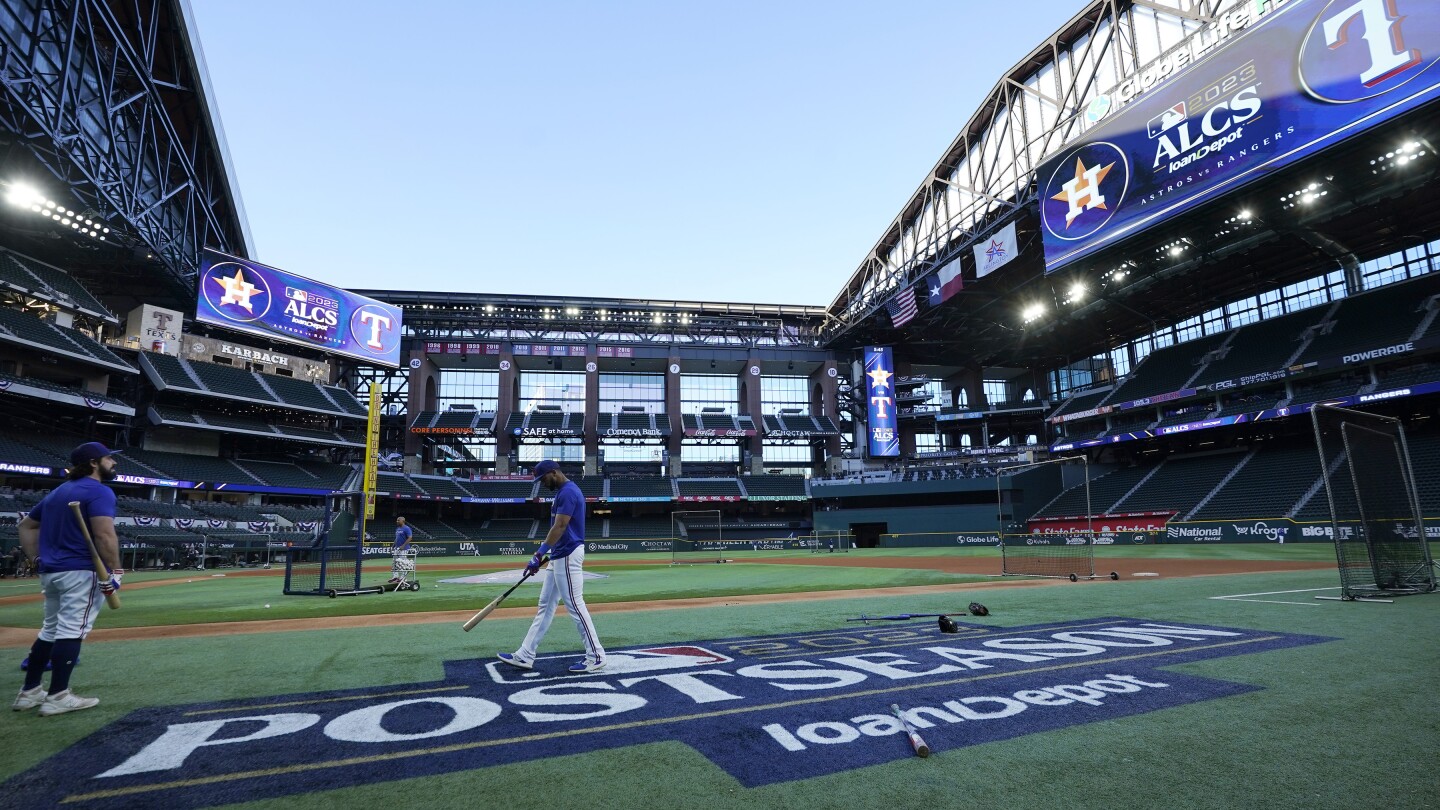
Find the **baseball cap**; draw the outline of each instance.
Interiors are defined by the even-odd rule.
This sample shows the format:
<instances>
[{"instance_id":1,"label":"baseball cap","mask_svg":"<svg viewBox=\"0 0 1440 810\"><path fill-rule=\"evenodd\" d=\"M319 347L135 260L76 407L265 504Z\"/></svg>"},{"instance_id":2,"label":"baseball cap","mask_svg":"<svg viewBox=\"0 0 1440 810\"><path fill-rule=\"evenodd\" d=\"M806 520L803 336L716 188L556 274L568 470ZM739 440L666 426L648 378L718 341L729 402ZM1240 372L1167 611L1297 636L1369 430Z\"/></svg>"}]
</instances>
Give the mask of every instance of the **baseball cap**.
<instances>
[{"instance_id":1,"label":"baseball cap","mask_svg":"<svg viewBox=\"0 0 1440 810\"><path fill-rule=\"evenodd\" d=\"M113 455L113 451L98 442L88 442L78 446L72 451L70 458L72 463L79 464L101 459L107 456Z\"/></svg>"},{"instance_id":2,"label":"baseball cap","mask_svg":"<svg viewBox=\"0 0 1440 810\"><path fill-rule=\"evenodd\" d=\"M543 477L550 472L558 470L559 466L557 462L547 459L540 462L533 468L533 478L537 480Z\"/></svg>"}]
</instances>

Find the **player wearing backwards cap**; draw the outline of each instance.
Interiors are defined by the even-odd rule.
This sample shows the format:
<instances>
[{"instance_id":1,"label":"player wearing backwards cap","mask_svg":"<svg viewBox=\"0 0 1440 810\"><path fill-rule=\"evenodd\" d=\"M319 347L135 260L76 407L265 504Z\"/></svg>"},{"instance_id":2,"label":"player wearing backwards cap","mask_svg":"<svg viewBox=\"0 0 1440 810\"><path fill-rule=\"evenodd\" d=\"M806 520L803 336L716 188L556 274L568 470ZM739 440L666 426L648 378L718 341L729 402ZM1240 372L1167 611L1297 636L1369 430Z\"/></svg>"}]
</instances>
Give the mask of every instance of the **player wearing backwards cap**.
<instances>
[{"instance_id":1,"label":"player wearing backwards cap","mask_svg":"<svg viewBox=\"0 0 1440 810\"><path fill-rule=\"evenodd\" d=\"M567 671L577 674L603 670L605 654L583 598L583 571L586 504L579 487L565 476L554 460L543 460L534 468L534 477L556 493L552 505L552 524L546 537L525 570L533 575L549 560L551 575L542 584L537 614L520 648L513 653L501 653L497 656L503 662L522 669L532 669L539 645L549 628L559 600L563 599L580 635L586 651L585 659L571 665Z\"/></svg>"},{"instance_id":2,"label":"player wearing backwards cap","mask_svg":"<svg viewBox=\"0 0 1440 810\"><path fill-rule=\"evenodd\" d=\"M118 542L114 526L116 495L103 483L115 479L116 464L111 451L98 442L90 442L73 449L67 480L41 500L19 525L20 544L28 558L38 561L44 601L43 626L29 653L24 684L11 708L21 712L38 706L41 717L91 708L100 700L78 696L69 690L69 680L83 640L92 629L104 595L121 588ZM78 500L96 546L112 577L108 582L98 582L89 547L68 503ZM49 692L40 686L48 662L52 669Z\"/></svg>"}]
</instances>

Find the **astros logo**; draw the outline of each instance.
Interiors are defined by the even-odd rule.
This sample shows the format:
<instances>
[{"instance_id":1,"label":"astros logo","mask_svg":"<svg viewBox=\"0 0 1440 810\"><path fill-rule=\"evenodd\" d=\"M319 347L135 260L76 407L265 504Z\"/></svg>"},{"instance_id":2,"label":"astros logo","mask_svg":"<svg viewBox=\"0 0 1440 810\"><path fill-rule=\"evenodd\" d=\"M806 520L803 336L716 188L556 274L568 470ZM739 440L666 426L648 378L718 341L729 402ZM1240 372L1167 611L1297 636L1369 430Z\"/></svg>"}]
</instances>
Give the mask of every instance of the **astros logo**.
<instances>
[{"instance_id":1,"label":"astros logo","mask_svg":"<svg viewBox=\"0 0 1440 810\"><path fill-rule=\"evenodd\" d=\"M1127 158L1122 150L1109 142L1095 142L1078 148L1059 163L1046 184L1041 202L1043 222L1048 231L1058 239L1075 240L1087 238L1105 226L1118 209L1128 190L1130 172Z\"/></svg>"},{"instance_id":2,"label":"astros logo","mask_svg":"<svg viewBox=\"0 0 1440 810\"><path fill-rule=\"evenodd\" d=\"M269 284L265 276L254 268L234 262L222 262L211 266L203 275L200 283L203 295L217 313L231 320L242 322L260 320L268 311L272 297Z\"/></svg>"},{"instance_id":3,"label":"astros logo","mask_svg":"<svg viewBox=\"0 0 1440 810\"><path fill-rule=\"evenodd\" d=\"M1440 57L1440 17L1430 12L1431 0L1331 0L1313 22L1298 53L1298 77L1305 92L1317 100L1338 104L1355 103L1397 89L1433 68Z\"/></svg>"}]
</instances>

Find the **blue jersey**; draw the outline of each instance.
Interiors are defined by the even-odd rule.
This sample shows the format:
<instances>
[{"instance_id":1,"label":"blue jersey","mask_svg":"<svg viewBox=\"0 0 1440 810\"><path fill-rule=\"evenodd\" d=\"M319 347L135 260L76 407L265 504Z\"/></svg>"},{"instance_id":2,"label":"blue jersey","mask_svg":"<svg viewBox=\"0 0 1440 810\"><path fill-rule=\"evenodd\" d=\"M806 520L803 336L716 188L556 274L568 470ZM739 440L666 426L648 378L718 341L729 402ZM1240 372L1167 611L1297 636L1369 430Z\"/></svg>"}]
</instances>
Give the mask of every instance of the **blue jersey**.
<instances>
[{"instance_id":1,"label":"blue jersey","mask_svg":"<svg viewBox=\"0 0 1440 810\"><path fill-rule=\"evenodd\" d=\"M398 549L407 547L413 534L412 528L408 525L397 527L395 537L394 547Z\"/></svg>"},{"instance_id":2,"label":"blue jersey","mask_svg":"<svg viewBox=\"0 0 1440 810\"><path fill-rule=\"evenodd\" d=\"M565 558L584 543L586 506L585 499L579 487L572 481L568 481L557 492L552 503L552 524L555 515L567 515L571 518L562 536L551 553L551 558Z\"/></svg>"},{"instance_id":3,"label":"blue jersey","mask_svg":"<svg viewBox=\"0 0 1440 810\"><path fill-rule=\"evenodd\" d=\"M89 547L69 505L70 501L79 501L86 520L95 517L116 517L116 497L109 487L89 477L63 483L42 499L28 515L40 523L39 540L39 560L44 572L95 570Z\"/></svg>"}]
</instances>

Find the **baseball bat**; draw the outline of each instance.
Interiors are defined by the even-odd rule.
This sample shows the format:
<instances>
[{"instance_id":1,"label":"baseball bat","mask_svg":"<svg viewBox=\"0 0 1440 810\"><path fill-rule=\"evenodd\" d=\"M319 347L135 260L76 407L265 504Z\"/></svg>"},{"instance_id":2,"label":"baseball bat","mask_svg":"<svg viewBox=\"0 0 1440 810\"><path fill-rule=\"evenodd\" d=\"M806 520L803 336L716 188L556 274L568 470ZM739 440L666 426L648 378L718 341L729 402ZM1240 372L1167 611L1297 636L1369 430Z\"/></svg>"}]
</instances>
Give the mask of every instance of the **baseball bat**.
<instances>
[{"instance_id":1,"label":"baseball bat","mask_svg":"<svg viewBox=\"0 0 1440 810\"><path fill-rule=\"evenodd\" d=\"M467 632L488 616L495 609L532 574L527 570L518 581L502 594L490 602L462 625L462 629Z\"/></svg>"},{"instance_id":2,"label":"baseball bat","mask_svg":"<svg viewBox=\"0 0 1440 810\"><path fill-rule=\"evenodd\" d=\"M930 753L930 748L920 736L910 723L903 715L897 704L892 704L891 709L895 716L899 719L907 734L909 741L917 756L924 758L928 757Z\"/></svg>"},{"instance_id":3,"label":"baseball bat","mask_svg":"<svg viewBox=\"0 0 1440 810\"><path fill-rule=\"evenodd\" d=\"M103 581L107 582L112 578L108 568L104 563L92 538L88 524L83 512L79 501L70 501L69 505L83 534L92 557L92 562L97 576ZM105 593L106 602L111 609L118 609L122 606L117 592Z\"/></svg>"},{"instance_id":4,"label":"baseball bat","mask_svg":"<svg viewBox=\"0 0 1440 810\"><path fill-rule=\"evenodd\" d=\"M918 618L931 618L950 615L948 614L903 614L887 616L868 616L863 614L857 618L849 618L845 621L860 621L864 622L873 621L903 621Z\"/></svg>"}]
</instances>

